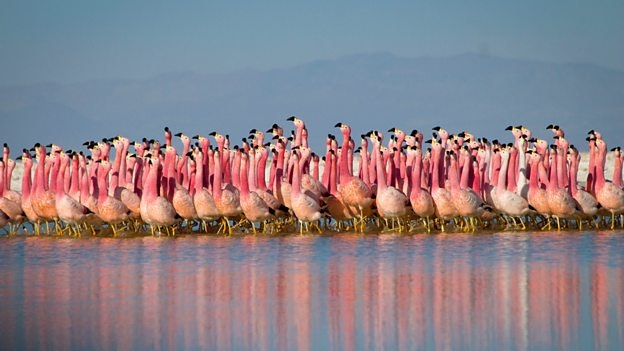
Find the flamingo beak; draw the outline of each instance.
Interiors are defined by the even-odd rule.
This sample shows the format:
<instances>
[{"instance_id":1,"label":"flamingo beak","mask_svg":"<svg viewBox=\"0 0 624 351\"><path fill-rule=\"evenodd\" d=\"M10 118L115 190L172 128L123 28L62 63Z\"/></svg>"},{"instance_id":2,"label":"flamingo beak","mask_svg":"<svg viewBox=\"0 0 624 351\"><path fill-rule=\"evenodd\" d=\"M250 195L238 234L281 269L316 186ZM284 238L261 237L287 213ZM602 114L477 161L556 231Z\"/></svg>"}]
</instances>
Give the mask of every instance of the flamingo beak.
<instances>
[{"instance_id":1,"label":"flamingo beak","mask_svg":"<svg viewBox=\"0 0 624 351\"><path fill-rule=\"evenodd\" d=\"M334 127L337 128L341 128L343 125L343 123L341 122L339 122L335 124Z\"/></svg>"},{"instance_id":2,"label":"flamingo beak","mask_svg":"<svg viewBox=\"0 0 624 351\"><path fill-rule=\"evenodd\" d=\"M180 137L183 135L180 131L180 133L177 133L173 136Z\"/></svg>"},{"instance_id":3,"label":"flamingo beak","mask_svg":"<svg viewBox=\"0 0 624 351\"><path fill-rule=\"evenodd\" d=\"M514 127L513 126L509 126L505 128L506 131L510 131L513 130Z\"/></svg>"}]
</instances>

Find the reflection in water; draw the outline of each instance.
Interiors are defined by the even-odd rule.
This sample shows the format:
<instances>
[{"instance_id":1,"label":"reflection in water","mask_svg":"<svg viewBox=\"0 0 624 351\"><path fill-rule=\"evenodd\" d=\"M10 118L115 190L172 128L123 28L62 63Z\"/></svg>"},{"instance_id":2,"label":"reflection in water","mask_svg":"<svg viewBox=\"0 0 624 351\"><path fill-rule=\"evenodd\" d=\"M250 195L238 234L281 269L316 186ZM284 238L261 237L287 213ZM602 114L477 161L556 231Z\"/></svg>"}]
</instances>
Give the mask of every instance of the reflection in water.
<instances>
[{"instance_id":1,"label":"reflection in water","mask_svg":"<svg viewBox=\"0 0 624 351\"><path fill-rule=\"evenodd\" d=\"M0 324L3 328L0 349L208 349L303 350L528 349L619 349L624 339L624 234L612 232L577 234L532 234L376 236L347 235L267 238L255 237L233 238L211 237L64 240L45 238L8 239L0 241Z\"/></svg>"}]
</instances>

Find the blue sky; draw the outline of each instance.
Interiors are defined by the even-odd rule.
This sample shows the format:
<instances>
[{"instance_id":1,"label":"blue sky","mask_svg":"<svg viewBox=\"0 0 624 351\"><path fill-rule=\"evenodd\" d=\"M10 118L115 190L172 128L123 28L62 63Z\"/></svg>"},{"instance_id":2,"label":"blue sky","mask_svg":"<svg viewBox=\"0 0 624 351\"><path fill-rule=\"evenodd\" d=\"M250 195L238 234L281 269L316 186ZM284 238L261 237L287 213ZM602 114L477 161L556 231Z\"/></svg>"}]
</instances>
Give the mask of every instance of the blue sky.
<instances>
[{"instance_id":1,"label":"blue sky","mask_svg":"<svg viewBox=\"0 0 624 351\"><path fill-rule=\"evenodd\" d=\"M264 69L287 67L318 59L331 58L362 52L388 52L403 56L443 56L479 51L510 58L527 58L559 62L587 62L624 71L624 1L582 1L574 0L542 1L405 1L383 2L359 1L273 1L269 2L227 1L208 2L200 1L171 2L149 1L72 1L2 1L0 15L0 85L23 84L46 81L65 83L94 79L145 78L172 71L193 71L205 73L220 73L249 68Z\"/></svg>"}]
</instances>

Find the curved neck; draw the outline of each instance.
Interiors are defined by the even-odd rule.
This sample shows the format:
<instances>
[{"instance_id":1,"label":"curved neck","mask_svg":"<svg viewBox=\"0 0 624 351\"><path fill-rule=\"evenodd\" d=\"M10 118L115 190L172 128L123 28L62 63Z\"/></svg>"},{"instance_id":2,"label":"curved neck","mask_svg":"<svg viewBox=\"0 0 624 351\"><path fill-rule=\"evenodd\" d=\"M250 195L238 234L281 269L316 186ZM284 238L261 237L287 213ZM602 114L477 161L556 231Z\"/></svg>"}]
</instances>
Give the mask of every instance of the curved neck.
<instances>
[{"instance_id":1,"label":"curved neck","mask_svg":"<svg viewBox=\"0 0 624 351\"><path fill-rule=\"evenodd\" d=\"M340 177L341 181L346 178L350 176L349 172L348 161L348 153L349 147L350 133L346 131L343 135L343 141L340 158Z\"/></svg>"},{"instance_id":2,"label":"curved neck","mask_svg":"<svg viewBox=\"0 0 624 351\"><path fill-rule=\"evenodd\" d=\"M622 186L622 161L621 157L617 156L616 155L614 162L614 169L612 181L614 185L618 186L620 189Z\"/></svg>"},{"instance_id":3,"label":"curved neck","mask_svg":"<svg viewBox=\"0 0 624 351\"><path fill-rule=\"evenodd\" d=\"M506 188L507 173L509 161L509 155L507 155L503 156L501 153L501 161L500 172L498 176L497 191L497 193L502 193Z\"/></svg>"},{"instance_id":4,"label":"curved neck","mask_svg":"<svg viewBox=\"0 0 624 351\"><path fill-rule=\"evenodd\" d=\"M22 198L27 199L31 196L30 195L32 184L31 174L32 166L32 161L23 162L24 168L22 179Z\"/></svg>"},{"instance_id":5,"label":"curved neck","mask_svg":"<svg viewBox=\"0 0 624 351\"><path fill-rule=\"evenodd\" d=\"M268 154L263 151L259 160L257 163L256 175L257 183L257 187L261 190L266 190L267 188L265 177L266 165Z\"/></svg>"},{"instance_id":6,"label":"curved neck","mask_svg":"<svg viewBox=\"0 0 624 351\"><path fill-rule=\"evenodd\" d=\"M105 200L107 196L107 194L106 179L108 175L108 171L104 169L104 168L100 166L97 171L98 194L98 202L101 202Z\"/></svg>"},{"instance_id":7,"label":"curved neck","mask_svg":"<svg viewBox=\"0 0 624 351\"><path fill-rule=\"evenodd\" d=\"M244 196L249 195L249 185L248 172L249 172L248 168L248 164L247 157L241 157L240 164L240 170L235 173L239 173L240 177L240 182L239 187L241 196Z\"/></svg>"},{"instance_id":8,"label":"curved neck","mask_svg":"<svg viewBox=\"0 0 624 351\"><path fill-rule=\"evenodd\" d=\"M416 155L412 164L411 177L411 195L415 195L422 191L421 187L422 175L421 176L422 170L422 156Z\"/></svg>"},{"instance_id":9,"label":"curved neck","mask_svg":"<svg viewBox=\"0 0 624 351\"><path fill-rule=\"evenodd\" d=\"M214 169L213 192L213 197L216 199L220 199L222 191L222 184L221 161L221 155L219 151L215 151L214 156Z\"/></svg>"},{"instance_id":10,"label":"curved neck","mask_svg":"<svg viewBox=\"0 0 624 351\"><path fill-rule=\"evenodd\" d=\"M554 157L556 158L550 162L551 166L550 171L549 181L548 188L549 190L558 189L559 185L558 183L557 166L557 155L555 151L553 158Z\"/></svg>"},{"instance_id":11,"label":"curved neck","mask_svg":"<svg viewBox=\"0 0 624 351\"><path fill-rule=\"evenodd\" d=\"M385 168L383 162L383 158L381 154L378 146L375 146L373 151L375 155L376 169L377 179L378 189L377 187L378 192L385 189L387 185L385 170Z\"/></svg>"}]
</instances>

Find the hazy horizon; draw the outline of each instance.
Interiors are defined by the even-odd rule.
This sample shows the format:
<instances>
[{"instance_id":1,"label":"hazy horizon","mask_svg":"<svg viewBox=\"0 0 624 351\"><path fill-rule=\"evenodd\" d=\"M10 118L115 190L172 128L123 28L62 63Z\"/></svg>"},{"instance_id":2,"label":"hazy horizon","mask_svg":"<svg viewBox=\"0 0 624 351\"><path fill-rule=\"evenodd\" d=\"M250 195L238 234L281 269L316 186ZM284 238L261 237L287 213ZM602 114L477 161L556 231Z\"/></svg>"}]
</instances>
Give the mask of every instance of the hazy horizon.
<instances>
[{"instance_id":1,"label":"hazy horizon","mask_svg":"<svg viewBox=\"0 0 624 351\"><path fill-rule=\"evenodd\" d=\"M543 1L533 0L515 3L498 3L482 0L466 4L456 1L435 2L397 1L381 4L354 1L302 3L279 1L267 3L186 1L173 4L146 1L128 2L116 0L100 3L65 0L53 3L5 2L0 17L0 84L7 86L49 82L64 84L100 79L145 79L169 72L191 71L203 74L220 74L249 69L264 70L288 68L321 59L331 60L358 53L388 52L400 57L444 57L473 52L511 59L534 60L558 63L581 62L624 71L624 2L608 0L596 4L579 1Z\"/></svg>"}]
</instances>

